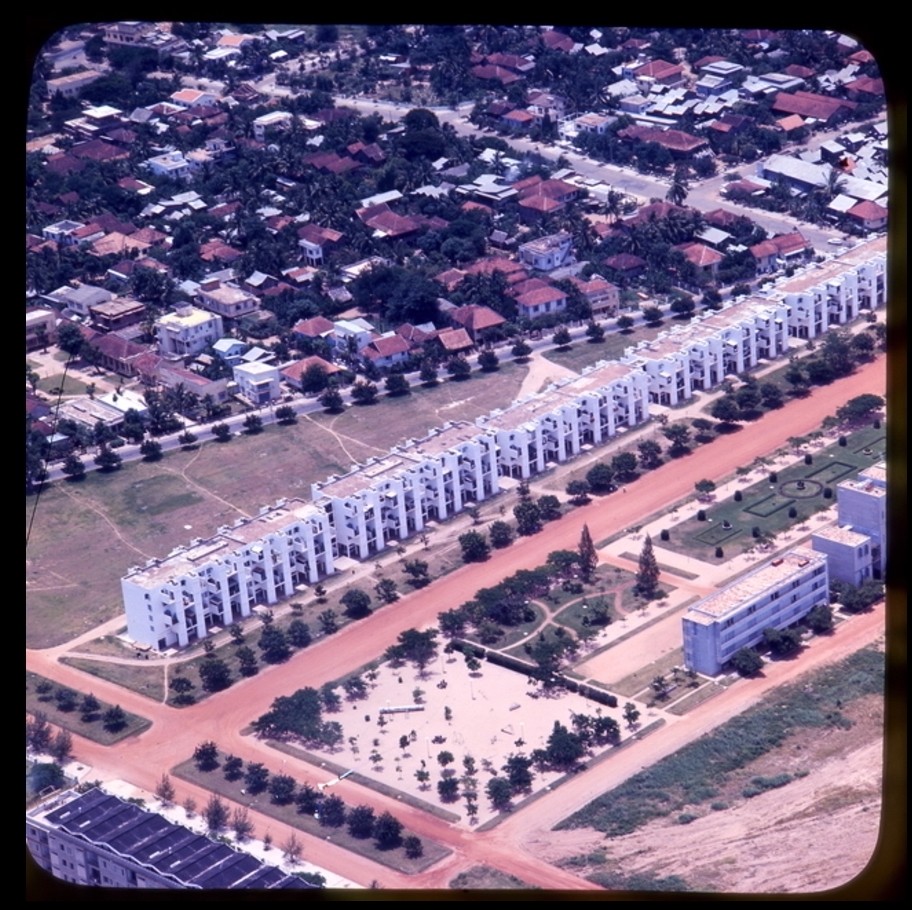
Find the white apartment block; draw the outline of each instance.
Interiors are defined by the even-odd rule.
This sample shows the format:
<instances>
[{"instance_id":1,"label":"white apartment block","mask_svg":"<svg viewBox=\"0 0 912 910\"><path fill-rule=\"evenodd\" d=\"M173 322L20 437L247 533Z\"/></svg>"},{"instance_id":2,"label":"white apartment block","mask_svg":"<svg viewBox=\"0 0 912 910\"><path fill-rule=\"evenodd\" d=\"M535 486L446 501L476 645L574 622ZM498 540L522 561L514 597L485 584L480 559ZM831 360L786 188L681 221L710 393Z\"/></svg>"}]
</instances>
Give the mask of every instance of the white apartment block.
<instances>
[{"instance_id":1,"label":"white apartment block","mask_svg":"<svg viewBox=\"0 0 912 910\"><path fill-rule=\"evenodd\" d=\"M294 594L299 586L312 583L334 571L332 526L326 513L302 500L281 500L272 507L264 507L255 518L236 520L233 525L220 528L212 538L194 540L187 546L178 547L163 559L150 560L145 566L132 568L121 581L129 638L160 651L173 646L183 647L195 640L206 637L213 626L223 627L251 614L254 606L273 604Z\"/></svg>"},{"instance_id":2,"label":"white apartment block","mask_svg":"<svg viewBox=\"0 0 912 910\"><path fill-rule=\"evenodd\" d=\"M449 423L418 440L409 440L381 459L373 459L345 474L312 485L312 497L317 507L323 510L334 526L337 554L362 559L394 542L423 531L429 522L446 520L473 503L487 499L499 492L497 455L493 436L465 422Z\"/></svg>"},{"instance_id":3,"label":"white apartment block","mask_svg":"<svg viewBox=\"0 0 912 910\"><path fill-rule=\"evenodd\" d=\"M882 236L860 244L833 258L820 263L812 263L796 272L793 276L780 281L768 295L769 299L781 301L787 307L789 316L789 333L792 337L809 340L816 338L833 327L845 324L856 318L863 309L875 310L885 305L887 280L886 257L886 237Z\"/></svg>"},{"instance_id":4,"label":"white apartment block","mask_svg":"<svg viewBox=\"0 0 912 910\"><path fill-rule=\"evenodd\" d=\"M183 357L199 354L225 334L221 316L187 305L178 307L175 311L159 318L154 324L160 353L164 356Z\"/></svg>"},{"instance_id":5,"label":"white apartment block","mask_svg":"<svg viewBox=\"0 0 912 910\"><path fill-rule=\"evenodd\" d=\"M738 375L757 366L761 361L779 358L787 352L789 346L787 309L782 303L749 298L729 305L718 311L708 313L686 326L677 327L637 346L626 349L622 362L642 369L649 377L649 400L657 405L674 406L690 399L696 390L716 388L728 375Z\"/></svg>"},{"instance_id":6,"label":"white apartment block","mask_svg":"<svg viewBox=\"0 0 912 910\"><path fill-rule=\"evenodd\" d=\"M536 270L548 272L573 262L572 247L572 237L569 233L562 231L558 233L526 242L520 245L518 249L519 262Z\"/></svg>"},{"instance_id":7,"label":"white apartment block","mask_svg":"<svg viewBox=\"0 0 912 910\"><path fill-rule=\"evenodd\" d=\"M831 581L843 582L856 586L873 577L873 567L871 539L868 535L854 530L849 527L834 526L820 529L812 535L812 546L815 551L826 554Z\"/></svg>"},{"instance_id":8,"label":"white apartment block","mask_svg":"<svg viewBox=\"0 0 912 910\"><path fill-rule=\"evenodd\" d=\"M684 656L686 667L707 675L717 675L736 652L745 647L752 647L762 640L766 628L784 629L799 621L816 606L829 604L829 581L826 555L804 547L797 547L754 570L726 587L691 606L683 619Z\"/></svg>"},{"instance_id":9,"label":"white apartment block","mask_svg":"<svg viewBox=\"0 0 912 910\"><path fill-rule=\"evenodd\" d=\"M255 361L250 363L241 364L233 368L233 377L238 387L238 393L251 404L255 406L265 405L278 399L281 395L280 373L277 367L264 363Z\"/></svg>"}]
</instances>

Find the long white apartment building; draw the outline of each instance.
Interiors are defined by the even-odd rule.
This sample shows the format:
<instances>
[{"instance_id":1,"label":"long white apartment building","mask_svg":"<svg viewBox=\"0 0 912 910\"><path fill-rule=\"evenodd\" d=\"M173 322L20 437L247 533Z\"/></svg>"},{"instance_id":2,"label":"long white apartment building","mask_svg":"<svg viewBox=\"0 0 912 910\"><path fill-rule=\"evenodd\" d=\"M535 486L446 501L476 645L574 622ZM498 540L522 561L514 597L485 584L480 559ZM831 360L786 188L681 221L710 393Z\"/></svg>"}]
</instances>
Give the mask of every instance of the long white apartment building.
<instances>
[{"instance_id":1,"label":"long white apartment building","mask_svg":"<svg viewBox=\"0 0 912 910\"><path fill-rule=\"evenodd\" d=\"M623 360L596 364L578 377L552 385L546 392L467 423L449 423L418 440L407 440L387 455L311 486L312 505L294 499L220 531L211 539L194 542L140 569L132 569L122 581L129 635L153 647L184 645L206 634L207 628L248 615L255 604L270 604L293 593L295 587L333 573L338 556L363 559L398 541L422 532L429 522L445 520L501 491L500 478L528 479L648 420L651 403L673 406L765 361L783 357L807 320L796 318L786 293L741 299L625 352ZM885 301L885 244L875 239L825 263L815 272L822 287L844 292L837 318L848 320L856 305L878 307ZM781 286L793 293L807 275L800 273ZM820 304L821 325L833 325L826 305ZM875 538L867 516L857 526Z\"/></svg>"},{"instance_id":2,"label":"long white apartment building","mask_svg":"<svg viewBox=\"0 0 912 910\"><path fill-rule=\"evenodd\" d=\"M687 325L678 327L626 350L622 362L640 368L648 375L650 401L655 404L674 406L690 399L697 390L711 389L722 383L726 376L740 374L757 366L764 360L776 359L786 354L789 346L787 309L784 305L755 298L747 298L707 314Z\"/></svg>"},{"instance_id":3,"label":"long white apartment building","mask_svg":"<svg viewBox=\"0 0 912 910\"><path fill-rule=\"evenodd\" d=\"M479 426L492 432L496 440L500 474L524 480L547 469L548 464L562 463L578 455L586 447L603 444L618 434L622 428L635 426L648 419L648 377L641 370L614 362L602 362L587 370L579 377L553 385L542 394L519 401L509 408L496 410L477 421Z\"/></svg>"},{"instance_id":4,"label":"long white apartment building","mask_svg":"<svg viewBox=\"0 0 912 910\"><path fill-rule=\"evenodd\" d=\"M772 560L690 607L683 619L684 658L687 667L708 676L717 675L736 652L745 647L752 647L762 640L764 630L771 627L781 630L799 621L816 606L829 604L829 581L826 555L805 547L797 547Z\"/></svg>"},{"instance_id":5,"label":"long white apartment building","mask_svg":"<svg viewBox=\"0 0 912 910\"><path fill-rule=\"evenodd\" d=\"M429 522L446 520L474 503L487 499L499 492L497 455L493 436L466 422L450 422L419 440L410 440L392 449L388 455L354 467L347 473L312 485L312 499L333 526L338 554L362 560L392 543L422 532Z\"/></svg>"},{"instance_id":6,"label":"long white apartment building","mask_svg":"<svg viewBox=\"0 0 912 910\"><path fill-rule=\"evenodd\" d=\"M213 626L225 626L250 615L255 605L268 605L293 595L298 586L314 582L334 571L333 526L328 516L313 504L299 500L281 500L271 507L263 507L257 517L237 520L230 526L220 527L212 538L192 540L189 545L178 547L162 559L149 560L143 567L134 567L121 579L122 592L127 619L127 633L134 641L159 650L176 646L183 647L195 640L206 637Z\"/></svg>"},{"instance_id":7,"label":"long white apartment building","mask_svg":"<svg viewBox=\"0 0 912 910\"><path fill-rule=\"evenodd\" d=\"M844 325L856 318L863 309L875 310L885 305L887 292L887 256L886 237L882 236L860 244L824 262L809 264L778 283L766 296L771 300L781 301L787 307L789 319L789 332L792 337L809 340L817 337L836 326Z\"/></svg>"}]
</instances>

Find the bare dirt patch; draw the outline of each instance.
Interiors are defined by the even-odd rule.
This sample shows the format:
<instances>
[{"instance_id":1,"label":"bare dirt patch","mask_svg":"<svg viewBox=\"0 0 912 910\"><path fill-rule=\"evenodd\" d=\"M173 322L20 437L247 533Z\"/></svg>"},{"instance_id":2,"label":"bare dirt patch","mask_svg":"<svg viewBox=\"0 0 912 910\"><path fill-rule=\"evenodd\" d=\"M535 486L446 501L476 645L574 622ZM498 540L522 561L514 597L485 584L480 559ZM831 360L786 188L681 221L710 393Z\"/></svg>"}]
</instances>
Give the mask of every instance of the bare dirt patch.
<instances>
[{"instance_id":1,"label":"bare dirt patch","mask_svg":"<svg viewBox=\"0 0 912 910\"><path fill-rule=\"evenodd\" d=\"M788 738L782 745L742 770L731 775L712 805L693 808L695 820L682 825L675 816L648 824L633 834L609 839L593 831L550 832L552 841L536 845L543 857L559 863L569 857L604 852L605 861L585 866L588 873L617 869L625 875L681 876L689 889L717 892L802 893L821 891L843 885L862 872L873 855L880 827L883 732L883 700L877 696L867 696L842 709L852 723L851 728L806 729ZM803 773L784 786L746 800L741 793L754 777Z\"/></svg>"}]
</instances>

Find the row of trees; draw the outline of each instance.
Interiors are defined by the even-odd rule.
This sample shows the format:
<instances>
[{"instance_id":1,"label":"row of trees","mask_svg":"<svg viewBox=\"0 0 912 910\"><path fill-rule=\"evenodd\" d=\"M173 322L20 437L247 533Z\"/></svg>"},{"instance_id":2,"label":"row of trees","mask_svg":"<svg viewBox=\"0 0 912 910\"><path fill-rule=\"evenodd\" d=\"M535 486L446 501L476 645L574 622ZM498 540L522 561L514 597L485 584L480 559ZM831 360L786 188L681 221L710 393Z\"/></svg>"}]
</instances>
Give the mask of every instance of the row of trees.
<instances>
[{"instance_id":1,"label":"row of trees","mask_svg":"<svg viewBox=\"0 0 912 910\"><path fill-rule=\"evenodd\" d=\"M221 767L225 779L230 782L243 782L246 792L255 796L267 792L272 804L279 806L295 805L299 814L315 817L323 827L340 827L347 825L349 834L356 839L375 838L377 849L386 850L402 847L410 858L419 858L423 853L423 843L413 835L403 836L403 824L388 811L378 815L368 806L347 807L343 800L335 794L327 795L308 784L298 785L292 776L285 774L271 774L261 762L244 763L241 758L232 755L222 756L216 743L205 740L194 749L193 759L201 773L210 773ZM215 833L231 825L242 839L253 831L245 809L235 810L235 816L230 818L227 806L214 794L203 814L210 831ZM293 852L283 848L297 859L300 854L300 848ZM238 831L237 820L242 823Z\"/></svg>"}]
</instances>

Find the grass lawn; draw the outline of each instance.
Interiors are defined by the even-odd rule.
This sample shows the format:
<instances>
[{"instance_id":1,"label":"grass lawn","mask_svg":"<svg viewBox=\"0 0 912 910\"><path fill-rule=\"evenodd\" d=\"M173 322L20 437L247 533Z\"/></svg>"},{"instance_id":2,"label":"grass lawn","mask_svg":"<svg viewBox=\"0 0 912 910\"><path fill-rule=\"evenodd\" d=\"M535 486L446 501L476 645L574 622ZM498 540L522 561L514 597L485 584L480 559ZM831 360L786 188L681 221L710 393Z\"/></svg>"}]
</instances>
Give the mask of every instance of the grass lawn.
<instances>
[{"instance_id":1,"label":"grass lawn","mask_svg":"<svg viewBox=\"0 0 912 910\"><path fill-rule=\"evenodd\" d=\"M562 366L580 372L586 367L602 360L617 360L622 357L626 348L634 346L640 341L653 339L669 326L664 324L657 327L640 326L629 334L613 331L606 331L605 340L600 343L592 343L585 337L574 340L572 346L563 350L551 349L543 353L544 358Z\"/></svg>"},{"instance_id":2,"label":"grass lawn","mask_svg":"<svg viewBox=\"0 0 912 910\"><path fill-rule=\"evenodd\" d=\"M835 443L813 452L813 464L807 465L802 461L777 473L776 482L771 482L767 474L758 482L741 488L742 501L738 502L733 497L704 506L706 520L689 519L671 528L669 541L660 541L660 546L685 555L708 561L714 560L716 547L722 547L725 558L740 555L757 544L751 529L758 527L761 534L771 537L805 521L812 515L836 504L836 484L857 475L858 471L882 459L885 454L885 430L868 427L851 434L844 448ZM824 491L828 487L832 492L831 498L825 498ZM789 517L793 508L797 513L795 517Z\"/></svg>"},{"instance_id":3,"label":"grass lawn","mask_svg":"<svg viewBox=\"0 0 912 910\"><path fill-rule=\"evenodd\" d=\"M58 687L42 676L26 671L26 712L34 715L41 711L51 724L104 745L110 745L143 731L151 725L147 719L125 711L126 725L118 731L108 731L103 727L102 716L112 705L99 699L100 708L96 719L92 721L82 721L78 706L74 711L65 712L59 709L53 697L53 691L45 695L40 695L36 688L43 683L51 683L55 692ZM89 693L79 692L80 700L82 695Z\"/></svg>"},{"instance_id":4,"label":"grass lawn","mask_svg":"<svg viewBox=\"0 0 912 910\"><path fill-rule=\"evenodd\" d=\"M66 396L81 395L87 394L85 383L71 374L67 374L65 379L63 372L39 379L37 386L38 390L50 395L62 394Z\"/></svg>"},{"instance_id":5,"label":"grass lawn","mask_svg":"<svg viewBox=\"0 0 912 910\"><path fill-rule=\"evenodd\" d=\"M415 386L411 395L393 400L382 396L374 406L349 408L340 415L317 414L288 427L269 427L255 436L238 434L226 445L205 445L196 450L176 452L155 463L134 462L107 476L91 472L80 484L56 484L42 492L30 531L27 554L26 646L44 648L60 644L122 613L120 579L128 568L153 557L161 557L193 537L210 535L220 526L287 495L310 499L310 482L322 480L370 456L385 453L394 443L424 435L447 420L472 419L488 412L494 404L515 400L527 367L506 363L496 374L474 374L468 382L445 382L430 390ZM30 522L36 498L26 500L26 522Z\"/></svg>"},{"instance_id":6,"label":"grass lawn","mask_svg":"<svg viewBox=\"0 0 912 910\"><path fill-rule=\"evenodd\" d=\"M450 889L463 890L496 890L519 889L528 890L537 887L531 885L516 877L487 866L482 865L473 867L455 876L449 883Z\"/></svg>"},{"instance_id":7,"label":"grass lawn","mask_svg":"<svg viewBox=\"0 0 912 910\"><path fill-rule=\"evenodd\" d=\"M401 848L386 850L377 848L373 839L360 839L352 837L345 826L335 827L323 826L312 816L299 813L294 803L282 806L271 802L268 790L255 796L245 793L246 783L243 777L235 782L228 782L219 768L209 772L200 772L192 758L171 769L175 776L196 784L232 801L278 820L316 837L328 840L343 848L403 873L412 874L422 872L448 855L451 851L422 837L424 851L422 856L416 859L408 859ZM404 829L401 836L406 837L411 833Z\"/></svg>"},{"instance_id":8,"label":"grass lawn","mask_svg":"<svg viewBox=\"0 0 912 910\"><path fill-rule=\"evenodd\" d=\"M678 666L683 666L683 649L678 649L646 665L639 670L618 681L609 683L610 690L616 694L631 698L649 689L653 680L656 676L661 675L668 677L673 667Z\"/></svg>"},{"instance_id":9,"label":"grass lawn","mask_svg":"<svg viewBox=\"0 0 912 910\"><path fill-rule=\"evenodd\" d=\"M89 659L64 657L61 662L124 687L160 703L164 698L164 668L153 663L138 659L133 663L125 664L96 661Z\"/></svg>"}]
</instances>

